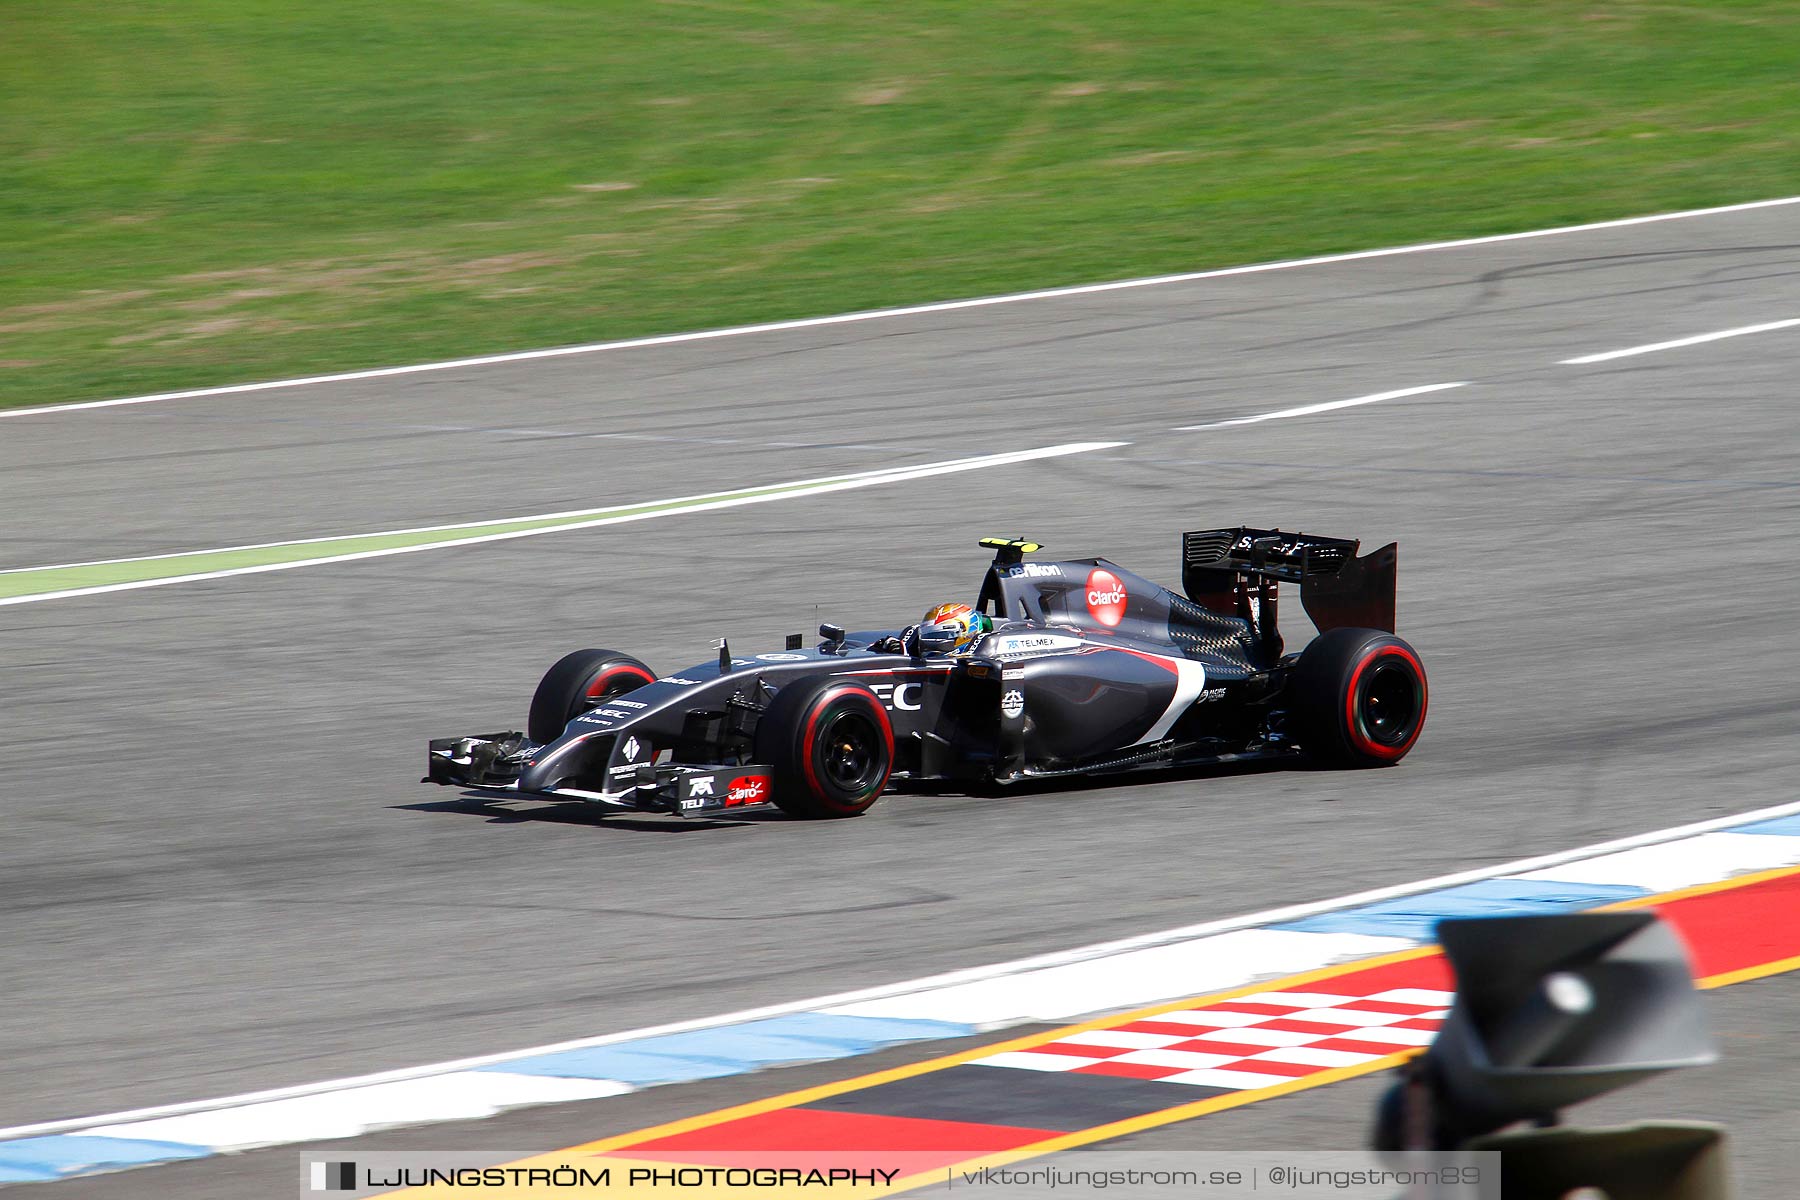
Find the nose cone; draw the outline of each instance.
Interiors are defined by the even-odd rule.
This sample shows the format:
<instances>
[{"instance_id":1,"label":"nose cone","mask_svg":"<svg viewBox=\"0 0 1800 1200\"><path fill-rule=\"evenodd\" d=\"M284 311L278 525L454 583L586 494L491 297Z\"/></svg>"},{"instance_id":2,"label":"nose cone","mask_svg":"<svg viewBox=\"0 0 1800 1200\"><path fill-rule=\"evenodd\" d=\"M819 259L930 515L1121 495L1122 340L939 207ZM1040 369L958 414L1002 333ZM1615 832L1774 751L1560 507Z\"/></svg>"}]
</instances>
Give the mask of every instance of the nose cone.
<instances>
[{"instance_id":1,"label":"nose cone","mask_svg":"<svg viewBox=\"0 0 1800 1200\"><path fill-rule=\"evenodd\" d=\"M566 735L542 747L524 764L519 777L519 790L527 792L544 792L566 783L575 784L577 775L587 757L582 734Z\"/></svg>"}]
</instances>

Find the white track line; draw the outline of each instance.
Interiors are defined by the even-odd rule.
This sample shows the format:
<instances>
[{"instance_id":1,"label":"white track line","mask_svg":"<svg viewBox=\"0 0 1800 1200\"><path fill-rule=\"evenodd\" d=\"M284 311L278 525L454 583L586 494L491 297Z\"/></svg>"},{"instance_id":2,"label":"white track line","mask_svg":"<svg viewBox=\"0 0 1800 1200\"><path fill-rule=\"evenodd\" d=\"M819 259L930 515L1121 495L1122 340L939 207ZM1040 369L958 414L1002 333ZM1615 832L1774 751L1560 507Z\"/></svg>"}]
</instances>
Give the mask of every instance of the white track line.
<instances>
[{"instance_id":1,"label":"white track line","mask_svg":"<svg viewBox=\"0 0 1800 1200\"><path fill-rule=\"evenodd\" d=\"M1742 336L1796 327L1800 327L1800 319L1786 319L1661 342L1626 348L1562 360L1559 365L1585 365L1700 344Z\"/></svg>"},{"instance_id":2,"label":"white track line","mask_svg":"<svg viewBox=\"0 0 1800 1200\"><path fill-rule=\"evenodd\" d=\"M813 494L825 485L860 481L867 485L886 481L889 476L913 477L915 470L938 474L1128 445L1124 443L1072 443L1058 446L922 464L915 467L893 467L760 485L752 484L722 491L536 514L525 514L367 532L338 534L99 560L88 560L0 570L0 575L114 565L305 545L320 545L364 539L461 530L524 522L566 520L629 512L652 506L683 506L679 512L702 511L686 506L739 497L744 493L780 489L814 489L794 494ZM545 533L576 526L556 526Z\"/></svg>"},{"instance_id":3,"label":"white track line","mask_svg":"<svg viewBox=\"0 0 1800 1200\"><path fill-rule=\"evenodd\" d=\"M1175 431L1199 431L1254 424L1274 420L1297 417L1376 403L1389 400L1444 391L1469 385L1467 381L1427 385L1379 393L1343 400L1320 403L1244 417L1194 425L1175 427Z\"/></svg>"},{"instance_id":4,"label":"white track line","mask_svg":"<svg viewBox=\"0 0 1800 1200\"><path fill-rule=\"evenodd\" d=\"M713 493L721 499L693 498L693 502L646 512L631 511L538 528L449 539L417 545L384 548L281 562L0 598L0 607L101 594L459 547L790 499L795 499L993 467L1123 447L1125 442L1083 442L899 468L738 489L762 494ZM320 539L322 543L398 535L406 531L375 532ZM581 516L579 509L575 514L547 514L544 518L522 517L475 522L479 525L499 524L509 520L553 519L562 515ZM228 549L149 556L145 561L160 558L232 552ZM642 504L611 507L633 509L664 502L648 501ZM269 547L302 543L265 543Z\"/></svg>"},{"instance_id":5,"label":"white track line","mask_svg":"<svg viewBox=\"0 0 1800 1200\"><path fill-rule=\"evenodd\" d=\"M1800 203L1800 195L1708 208L1670 212L1506 234L1482 236L1092 284L708 330L482 356L438 362L344 372L284 380L194 389L107 400L0 410L0 418L59 413L373 379L620 350L678 344L749 335L851 324L860 322L1108 292L1492 244L1756 210Z\"/></svg>"},{"instance_id":6,"label":"white track line","mask_svg":"<svg viewBox=\"0 0 1800 1200\"><path fill-rule=\"evenodd\" d=\"M1293 905L1007 962L807 1000L743 1010L727 1014L427 1065L231 1096L0 1129L0 1140L68 1132L85 1128L197 1113L469 1070L517 1059L884 999L1050 968L1257 926L1276 924L1438 889L1550 868L1574 861L1670 842L1704 833L1800 813L1800 801L1783 804L1501 864L1356 893L1332 899Z\"/></svg>"}]
</instances>

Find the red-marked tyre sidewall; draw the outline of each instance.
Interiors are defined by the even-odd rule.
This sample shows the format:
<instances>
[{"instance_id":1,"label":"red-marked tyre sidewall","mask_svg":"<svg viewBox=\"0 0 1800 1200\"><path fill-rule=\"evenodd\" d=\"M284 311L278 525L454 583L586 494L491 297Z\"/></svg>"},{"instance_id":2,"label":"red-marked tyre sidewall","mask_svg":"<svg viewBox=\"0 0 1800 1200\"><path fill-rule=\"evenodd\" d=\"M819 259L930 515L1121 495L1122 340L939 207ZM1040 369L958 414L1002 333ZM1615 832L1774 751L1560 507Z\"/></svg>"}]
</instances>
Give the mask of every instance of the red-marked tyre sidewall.
<instances>
[{"instance_id":1,"label":"red-marked tyre sidewall","mask_svg":"<svg viewBox=\"0 0 1800 1200\"><path fill-rule=\"evenodd\" d=\"M596 706L613 697L653 682L654 676L648 669L636 664L617 664L608 666L595 675L584 690L584 699L591 705Z\"/></svg>"},{"instance_id":2,"label":"red-marked tyre sidewall","mask_svg":"<svg viewBox=\"0 0 1800 1200\"><path fill-rule=\"evenodd\" d=\"M1423 668L1416 654L1403 644L1390 644L1372 648L1357 662L1345 687L1343 716L1346 738L1356 754L1386 763L1399 761L1412 748L1422 730L1428 706L1428 689ZM1366 719L1361 695L1372 678L1388 670L1400 670L1410 677L1416 690L1416 714L1400 737L1379 741Z\"/></svg>"},{"instance_id":3,"label":"red-marked tyre sidewall","mask_svg":"<svg viewBox=\"0 0 1800 1200\"><path fill-rule=\"evenodd\" d=\"M1404 640L1380 630L1340 629L1324 633L1304 650L1290 685L1294 693L1293 711L1304 746L1324 760L1348 766L1381 766L1399 762L1416 744L1428 712L1430 688L1419 655Z\"/></svg>"},{"instance_id":4,"label":"red-marked tyre sidewall","mask_svg":"<svg viewBox=\"0 0 1800 1200\"><path fill-rule=\"evenodd\" d=\"M757 756L774 767L773 801L788 814L812 820L857 816L873 805L887 785L894 758L893 730L885 708L869 689L854 681L828 678L798 681L783 686L763 714L757 732Z\"/></svg>"},{"instance_id":5,"label":"red-marked tyre sidewall","mask_svg":"<svg viewBox=\"0 0 1800 1200\"><path fill-rule=\"evenodd\" d=\"M574 651L554 664L540 682L530 707L527 734L533 741L544 743L560 737L569 721L584 711L599 706L606 700L626 693L654 681L656 675L648 666L630 656L603 648Z\"/></svg>"}]
</instances>

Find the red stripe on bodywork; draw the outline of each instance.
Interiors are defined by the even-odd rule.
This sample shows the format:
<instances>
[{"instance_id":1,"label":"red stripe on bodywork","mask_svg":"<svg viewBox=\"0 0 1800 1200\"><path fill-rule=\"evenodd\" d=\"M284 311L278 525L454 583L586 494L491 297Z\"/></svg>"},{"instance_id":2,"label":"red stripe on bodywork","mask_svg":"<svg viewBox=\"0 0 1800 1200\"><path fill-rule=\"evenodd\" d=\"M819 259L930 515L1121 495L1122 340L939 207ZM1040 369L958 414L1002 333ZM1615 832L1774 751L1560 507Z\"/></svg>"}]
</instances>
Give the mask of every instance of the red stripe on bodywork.
<instances>
[{"instance_id":1,"label":"red stripe on bodywork","mask_svg":"<svg viewBox=\"0 0 1800 1200\"><path fill-rule=\"evenodd\" d=\"M1122 646L1103 646L1098 649L1120 652L1131 655L1152 663L1174 674L1179 675L1179 669L1173 660L1140 650Z\"/></svg>"},{"instance_id":2,"label":"red stripe on bodywork","mask_svg":"<svg viewBox=\"0 0 1800 1200\"><path fill-rule=\"evenodd\" d=\"M955 663L935 666L901 667L842 672L841 675L846 677L885 676L900 674L935 673L944 673L953 670Z\"/></svg>"}]
</instances>

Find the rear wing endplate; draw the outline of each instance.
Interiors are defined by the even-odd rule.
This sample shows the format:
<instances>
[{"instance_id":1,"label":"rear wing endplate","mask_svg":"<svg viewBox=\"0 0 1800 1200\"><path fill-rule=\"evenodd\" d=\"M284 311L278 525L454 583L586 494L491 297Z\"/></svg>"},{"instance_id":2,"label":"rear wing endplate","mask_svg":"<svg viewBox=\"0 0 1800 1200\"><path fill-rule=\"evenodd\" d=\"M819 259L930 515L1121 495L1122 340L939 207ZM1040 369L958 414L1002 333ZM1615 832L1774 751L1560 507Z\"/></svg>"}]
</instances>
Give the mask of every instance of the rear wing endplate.
<instances>
[{"instance_id":1,"label":"rear wing endplate","mask_svg":"<svg viewBox=\"0 0 1800 1200\"><path fill-rule=\"evenodd\" d=\"M1392 543L1358 558L1359 541L1239 526L1232 529L1192 531L1183 534L1183 586L1189 598L1217 612L1235 612L1250 579L1299 583L1302 606L1321 633L1339 627L1368 628L1394 632L1397 582L1397 543Z\"/></svg>"}]
</instances>

